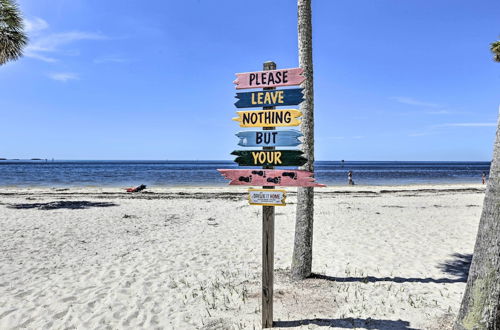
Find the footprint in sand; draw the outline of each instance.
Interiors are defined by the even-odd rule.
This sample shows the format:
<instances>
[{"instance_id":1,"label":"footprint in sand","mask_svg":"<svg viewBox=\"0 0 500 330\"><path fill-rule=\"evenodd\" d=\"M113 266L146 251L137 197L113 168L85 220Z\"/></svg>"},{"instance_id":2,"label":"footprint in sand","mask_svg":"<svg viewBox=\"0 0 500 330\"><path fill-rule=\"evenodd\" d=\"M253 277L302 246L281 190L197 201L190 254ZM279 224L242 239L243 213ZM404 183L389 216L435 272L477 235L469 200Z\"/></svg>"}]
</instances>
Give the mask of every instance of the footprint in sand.
<instances>
[{"instance_id":1,"label":"footprint in sand","mask_svg":"<svg viewBox=\"0 0 500 330\"><path fill-rule=\"evenodd\" d=\"M0 320L2 319L11 313L17 310L18 309L12 309L7 311L6 311L1 314L0 315Z\"/></svg>"},{"instance_id":2,"label":"footprint in sand","mask_svg":"<svg viewBox=\"0 0 500 330\"><path fill-rule=\"evenodd\" d=\"M67 314L68 310L65 310L65 311L58 313L53 316L53 319L60 319L62 318Z\"/></svg>"},{"instance_id":3,"label":"footprint in sand","mask_svg":"<svg viewBox=\"0 0 500 330\"><path fill-rule=\"evenodd\" d=\"M154 306L151 310L151 313L155 315L161 313L162 309L160 307L156 302Z\"/></svg>"},{"instance_id":4,"label":"footprint in sand","mask_svg":"<svg viewBox=\"0 0 500 330\"><path fill-rule=\"evenodd\" d=\"M34 290L29 290L27 291L26 291L19 293L16 295L14 296L17 298L23 298L28 295L30 295L33 291Z\"/></svg>"},{"instance_id":5,"label":"footprint in sand","mask_svg":"<svg viewBox=\"0 0 500 330\"><path fill-rule=\"evenodd\" d=\"M70 296L68 297L67 297L61 300L63 302L74 301L78 299L74 296Z\"/></svg>"},{"instance_id":6,"label":"footprint in sand","mask_svg":"<svg viewBox=\"0 0 500 330\"><path fill-rule=\"evenodd\" d=\"M140 312L136 311L128 317L122 324L124 326L129 326L131 321L134 319L136 319L138 317L139 313Z\"/></svg>"},{"instance_id":7,"label":"footprint in sand","mask_svg":"<svg viewBox=\"0 0 500 330\"><path fill-rule=\"evenodd\" d=\"M159 320L158 316L154 315L150 320L150 323L153 325L157 325L159 324Z\"/></svg>"}]
</instances>

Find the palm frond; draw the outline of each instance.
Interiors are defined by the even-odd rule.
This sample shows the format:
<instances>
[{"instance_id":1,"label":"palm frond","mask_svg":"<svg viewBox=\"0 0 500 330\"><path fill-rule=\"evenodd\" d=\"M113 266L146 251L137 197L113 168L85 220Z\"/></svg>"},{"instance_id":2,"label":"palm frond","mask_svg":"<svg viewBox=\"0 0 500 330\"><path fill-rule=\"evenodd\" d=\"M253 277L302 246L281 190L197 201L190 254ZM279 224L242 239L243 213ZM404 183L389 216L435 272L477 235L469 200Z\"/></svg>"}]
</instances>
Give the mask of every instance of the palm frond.
<instances>
[{"instance_id":1,"label":"palm frond","mask_svg":"<svg viewBox=\"0 0 500 330\"><path fill-rule=\"evenodd\" d=\"M18 6L15 0L0 0L0 65L2 65L9 61L17 59L22 56L24 48L28 42L28 38L24 31L23 19Z\"/></svg>"},{"instance_id":2,"label":"palm frond","mask_svg":"<svg viewBox=\"0 0 500 330\"><path fill-rule=\"evenodd\" d=\"M495 55L493 57L494 61L499 62L500 62L500 40L499 40L490 44L490 48L491 52Z\"/></svg>"}]
</instances>

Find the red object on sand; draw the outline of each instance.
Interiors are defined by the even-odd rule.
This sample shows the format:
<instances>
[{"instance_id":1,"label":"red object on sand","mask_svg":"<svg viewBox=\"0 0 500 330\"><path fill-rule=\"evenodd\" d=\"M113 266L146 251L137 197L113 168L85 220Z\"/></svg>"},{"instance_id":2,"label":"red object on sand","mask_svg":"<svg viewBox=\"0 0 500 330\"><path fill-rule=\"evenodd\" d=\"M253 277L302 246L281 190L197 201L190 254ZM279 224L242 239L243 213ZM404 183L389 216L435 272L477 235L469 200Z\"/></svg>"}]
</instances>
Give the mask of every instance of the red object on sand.
<instances>
[{"instance_id":1,"label":"red object on sand","mask_svg":"<svg viewBox=\"0 0 500 330\"><path fill-rule=\"evenodd\" d=\"M133 188L134 187L128 188L125 190L128 192L138 192L143 190L146 189L146 185L140 185L140 186Z\"/></svg>"}]
</instances>

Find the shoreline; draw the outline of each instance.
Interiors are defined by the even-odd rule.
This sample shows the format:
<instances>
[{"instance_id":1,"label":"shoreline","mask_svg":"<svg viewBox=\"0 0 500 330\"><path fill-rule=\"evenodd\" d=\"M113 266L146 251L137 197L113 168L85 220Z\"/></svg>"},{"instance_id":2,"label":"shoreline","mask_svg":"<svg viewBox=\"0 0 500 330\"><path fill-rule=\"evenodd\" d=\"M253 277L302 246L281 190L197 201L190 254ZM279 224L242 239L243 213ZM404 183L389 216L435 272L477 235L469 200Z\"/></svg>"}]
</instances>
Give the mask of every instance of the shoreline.
<instances>
[{"instance_id":1,"label":"shoreline","mask_svg":"<svg viewBox=\"0 0 500 330\"><path fill-rule=\"evenodd\" d=\"M440 188L449 187L486 188L486 184L470 182L450 182L448 183L419 183L397 184L385 184L377 185L367 184L359 185L357 184L352 186L345 184L340 184L328 185L325 187L316 188L313 190L320 192L323 190L340 189L352 190L363 189L378 189L380 190L392 188L396 189L401 188L423 188ZM0 190L13 189L24 190L41 189L64 190L97 189L108 189L112 190L119 189L125 189L132 186L120 185L104 185L100 186L92 185L70 185L66 186L50 185L33 185L29 186L21 185L0 185ZM225 184L226 185L194 185L155 185L147 186L146 190L163 190L184 189L188 190L197 189L212 189L216 190L225 189L246 189L258 186L241 186ZM297 189L297 187L279 187L279 189Z\"/></svg>"}]
</instances>

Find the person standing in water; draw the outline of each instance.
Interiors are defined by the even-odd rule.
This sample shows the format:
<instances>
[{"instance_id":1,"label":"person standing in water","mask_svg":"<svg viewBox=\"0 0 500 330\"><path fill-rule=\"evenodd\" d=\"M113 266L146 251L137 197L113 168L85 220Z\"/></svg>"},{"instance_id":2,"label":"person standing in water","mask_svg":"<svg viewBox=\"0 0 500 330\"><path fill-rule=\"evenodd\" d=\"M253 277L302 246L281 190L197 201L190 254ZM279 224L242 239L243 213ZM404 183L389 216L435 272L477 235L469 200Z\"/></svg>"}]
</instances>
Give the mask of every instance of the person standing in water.
<instances>
[{"instance_id":1,"label":"person standing in water","mask_svg":"<svg viewBox=\"0 0 500 330\"><path fill-rule=\"evenodd\" d=\"M482 174L482 184L485 184L486 182L486 174L484 171Z\"/></svg>"},{"instance_id":2,"label":"person standing in water","mask_svg":"<svg viewBox=\"0 0 500 330\"><path fill-rule=\"evenodd\" d=\"M348 184L350 185L354 185L353 177L353 173L350 169L350 171L348 171Z\"/></svg>"}]
</instances>

